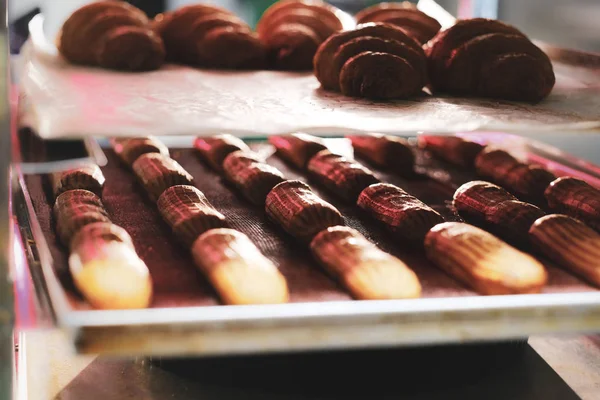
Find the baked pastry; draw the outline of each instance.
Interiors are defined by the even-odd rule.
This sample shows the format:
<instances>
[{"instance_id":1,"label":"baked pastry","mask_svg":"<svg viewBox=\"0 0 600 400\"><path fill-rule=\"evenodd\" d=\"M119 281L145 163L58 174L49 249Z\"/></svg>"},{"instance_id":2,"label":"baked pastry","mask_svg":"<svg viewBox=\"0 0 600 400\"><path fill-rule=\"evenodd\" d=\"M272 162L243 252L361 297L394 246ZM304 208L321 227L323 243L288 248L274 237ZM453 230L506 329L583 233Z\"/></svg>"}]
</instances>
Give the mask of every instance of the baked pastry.
<instances>
[{"instance_id":1,"label":"baked pastry","mask_svg":"<svg viewBox=\"0 0 600 400\"><path fill-rule=\"evenodd\" d=\"M99 1L84 6L75 11L63 24L58 41L58 49L61 55L71 63L89 66L97 66L108 69L130 71L146 71L158 69L165 61L165 50L162 39L152 30L147 17L141 10L123 1Z\"/></svg>"},{"instance_id":2,"label":"baked pastry","mask_svg":"<svg viewBox=\"0 0 600 400\"><path fill-rule=\"evenodd\" d=\"M199 237L193 244L191 252L196 265L208 279L226 305L287 303L289 299L289 294L286 279L272 262L266 258L248 237L244 234L235 230L223 228L210 230Z\"/></svg>"},{"instance_id":3,"label":"baked pastry","mask_svg":"<svg viewBox=\"0 0 600 400\"><path fill-rule=\"evenodd\" d=\"M530 41L523 33L511 26L499 21L480 18L459 21L453 26L441 32L427 44L426 49L429 65L430 86L432 91L464 96L474 96L537 103L545 98L551 91L555 83L555 77L552 65L547 55Z\"/></svg>"},{"instance_id":4,"label":"baked pastry","mask_svg":"<svg viewBox=\"0 0 600 400\"><path fill-rule=\"evenodd\" d=\"M428 259L448 274L482 294L493 295L535 293L539 293L548 280L547 273L543 265L533 257L512 247L489 233L472 225L456 222L447 222L434 226L425 238L425 252Z\"/></svg>"},{"instance_id":5,"label":"baked pastry","mask_svg":"<svg viewBox=\"0 0 600 400\"><path fill-rule=\"evenodd\" d=\"M367 135L352 135L348 136L352 144L355 155L380 168L391 170L401 175L412 175L414 171L415 156L407 140L399 137L376 134L371 134Z\"/></svg>"},{"instance_id":6,"label":"baked pastry","mask_svg":"<svg viewBox=\"0 0 600 400\"><path fill-rule=\"evenodd\" d=\"M251 150L243 140L230 134L222 134L209 137L198 137L194 142L194 146L202 160L214 170L220 173L223 169L223 163L226 157L231 153L235 151L242 151L251 155Z\"/></svg>"},{"instance_id":7,"label":"baked pastry","mask_svg":"<svg viewBox=\"0 0 600 400\"><path fill-rule=\"evenodd\" d=\"M277 155L298 169L304 169L311 158L320 151L327 149L323 141L317 137L303 133L293 133L293 134L277 136L270 136L269 141L276 149Z\"/></svg>"},{"instance_id":8,"label":"baked pastry","mask_svg":"<svg viewBox=\"0 0 600 400\"><path fill-rule=\"evenodd\" d=\"M538 219L529 230L530 240L534 248L540 253L554 262L600 287L600 234L578 220L565 215L551 214Z\"/></svg>"},{"instance_id":9,"label":"baked pastry","mask_svg":"<svg viewBox=\"0 0 600 400\"><path fill-rule=\"evenodd\" d=\"M416 41L399 28L389 24L379 23L369 23L357 26L355 30L340 32L329 37L319 48L314 59L314 73L324 89L339 92L348 96L375 99L386 99L407 98L417 95L426 84L426 60L424 51Z\"/></svg>"},{"instance_id":10,"label":"baked pastry","mask_svg":"<svg viewBox=\"0 0 600 400\"><path fill-rule=\"evenodd\" d=\"M357 162L337 154L332 153L328 150L322 150L310 159L307 169L315 180L317 181L331 193L340 197L346 201L351 203L355 203L360 193L368 186L379 182L379 179L369 170Z\"/></svg>"},{"instance_id":11,"label":"baked pastry","mask_svg":"<svg viewBox=\"0 0 600 400\"><path fill-rule=\"evenodd\" d=\"M455 192L453 198L453 205L459 216L472 222L480 223L484 222L489 209L503 202L518 199L504 189L492 183L484 181L471 181L460 186Z\"/></svg>"},{"instance_id":12,"label":"baked pastry","mask_svg":"<svg viewBox=\"0 0 600 400\"><path fill-rule=\"evenodd\" d=\"M343 217L335 207L322 199L313 192L310 187L301 181L292 180L282 182L273 188L266 197L265 208L267 216L290 234L303 242L307 243L319 232L331 226L344 225Z\"/></svg>"},{"instance_id":13,"label":"baked pastry","mask_svg":"<svg viewBox=\"0 0 600 400\"><path fill-rule=\"evenodd\" d=\"M441 28L440 23L435 19L422 12L412 3L405 1L397 3L384 2L368 7L357 13L355 17L358 24L373 22L383 22L392 24L397 26L414 38L420 43L424 44L436 35Z\"/></svg>"},{"instance_id":14,"label":"baked pastry","mask_svg":"<svg viewBox=\"0 0 600 400\"><path fill-rule=\"evenodd\" d=\"M486 225L488 231L509 243L517 247L529 249L530 245L529 228L540 218L546 215L544 211L535 205L515 200L507 200L487 209L485 221Z\"/></svg>"},{"instance_id":15,"label":"baked pastry","mask_svg":"<svg viewBox=\"0 0 600 400\"><path fill-rule=\"evenodd\" d=\"M350 291L354 298L362 300L372 300L414 298L421 297L421 285L415 273L401 260L383 251L353 228L341 226L336 226L328 228L317 234L310 244L310 248L313 255L324 268L328 272Z\"/></svg>"},{"instance_id":16,"label":"baked pastry","mask_svg":"<svg viewBox=\"0 0 600 400\"><path fill-rule=\"evenodd\" d=\"M419 135L417 140L419 147L431 153L436 157L450 163L464 167L473 167L476 157L484 148L484 146L476 142L455 136L445 136Z\"/></svg>"},{"instance_id":17,"label":"baked pastry","mask_svg":"<svg viewBox=\"0 0 600 400\"><path fill-rule=\"evenodd\" d=\"M400 188L390 184L378 183L370 186L361 192L357 202L358 206L374 218L382 223L392 232L410 245L421 245L426 234L432 227L444 221L443 217L436 211Z\"/></svg>"},{"instance_id":18,"label":"baked pastry","mask_svg":"<svg viewBox=\"0 0 600 400\"><path fill-rule=\"evenodd\" d=\"M197 4L183 7L170 13L161 14L158 21L154 23L154 27L163 39L167 50L167 57L171 61L188 65L209 68L234 69L262 69L265 65L265 49L258 37L245 22L226 9L207 5Z\"/></svg>"},{"instance_id":19,"label":"baked pastry","mask_svg":"<svg viewBox=\"0 0 600 400\"><path fill-rule=\"evenodd\" d=\"M90 191L101 197L105 182L105 178L99 166L95 164L90 164L74 169L53 173L51 176L53 191L55 198L64 192L76 189L81 189Z\"/></svg>"},{"instance_id":20,"label":"baked pastry","mask_svg":"<svg viewBox=\"0 0 600 400\"><path fill-rule=\"evenodd\" d=\"M257 31L267 50L269 65L273 68L281 70L312 70L313 59L319 45L332 34L343 29L343 24L338 15L341 11L334 7L318 0L280 0L266 10L257 25Z\"/></svg>"},{"instance_id":21,"label":"baked pastry","mask_svg":"<svg viewBox=\"0 0 600 400\"><path fill-rule=\"evenodd\" d=\"M193 185L193 178L178 162L167 156L157 153L147 153L142 155L133 163L132 168L139 181L152 201L156 201L163 192L171 186L180 185Z\"/></svg>"},{"instance_id":22,"label":"baked pastry","mask_svg":"<svg viewBox=\"0 0 600 400\"><path fill-rule=\"evenodd\" d=\"M586 182L582 180L570 177L561 177L552 182L546 189L544 194L549 208L554 212L566 214L583 222L600 232L600 191Z\"/></svg>"},{"instance_id":23,"label":"baked pastry","mask_svg":"<svg viewBox=\"0 0 600 400\"><path fill-rule=\"evenodd\" d=\"M276 168L263 162L251 154L241 151L235 151L227 156L223 163L224 174L228 181L232 183L244 196L248 200L255 205L264 206L267 195L276 185L284 181L284 175Z\"/></svg>"},{"instance_id":24,"label":"baked pastry","mask_svg":"<svg viewBox=\"0 0 600 400\"><path fill-rule=\"evenodd\" d=\"M489 180L503 187L518 197L519 199L539 205L545 205L546 201L544 196L544 192L551 182L556 179L556 176L541 166L527 164L519 161L507 152L503 150L488 146L477 155L475 162L475 168L477 172L481 177Z\"/></svg>"},{"instance_id":25,"label":"baked pastry","mask_svg":"<svg viewBox=\"0 0 600 400\"><path fill-rule=\"evenodd\" d=\"M191 246L196 239L205 232L211 229L226 227L225 217L217 211L201 191L192 186L184 185L176 185L165 190L158 199L157 204L158 209L165 222L167 222L172 229L176 237L186 246Z\"/></svg>"},{"instance_id":26,"label":"baked pastry","mask_svg":"<svg viewBox=\"0 0 600 400\"><path fill-rule=\"evenodd\" d=\"M159 153L169 157L170 154L168 148L160 141L154 137L150 136L149 137L131 138L114 138L110 140L111 146L119 158L129 167L137 160L137 158L143 154L150 153Z\"/></svg>"}]
</instances>

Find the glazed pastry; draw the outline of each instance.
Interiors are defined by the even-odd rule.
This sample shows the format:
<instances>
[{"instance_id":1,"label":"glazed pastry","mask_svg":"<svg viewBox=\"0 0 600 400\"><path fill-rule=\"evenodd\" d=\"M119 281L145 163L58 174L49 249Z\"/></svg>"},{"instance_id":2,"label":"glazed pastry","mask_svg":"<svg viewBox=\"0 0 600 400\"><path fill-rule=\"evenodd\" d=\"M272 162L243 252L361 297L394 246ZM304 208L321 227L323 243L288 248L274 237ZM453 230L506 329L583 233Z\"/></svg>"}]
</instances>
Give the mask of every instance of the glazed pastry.
<instances>
[{"instance_id":1,"label":"glazed pastry","mask_svg":"<svg viewBox=\"0 0 600 400\"><path fill-rule=\"evenodd\" d=\"M488 231L516 247L529 249L530 241L529 230L536 220L546 215L541 209L531 204L514 200L507 200L487 209L485 220Z\"/></svg>"},{"instance_id":2,"label":"glazed pastry","mask_svg":"<svg viewBox=\"0 0 600 400\"><path fill-rule=\"evenodd\" d=\"M269 65L275 69L286 70L311 70L313 65L313 59L319 45L332 34L343 29L343 24L338 16L341 11L334 7L321 1L293 0L280 0L266 10L257 25L257 32L267 49Z\"/></svg>"},{"instance_id":3,"label":"glazed pastry","mask_svg":"<svg viewBox=\"0 0 600 400\"><path fill-rule=\"evenodd\" d=\"M166 47L168 59L175 62L200 67L230 69L259 69L265 67L266 55L264 46L259 39L257 34L253 33L248 25L229 11L218 7L198 4L186 6L167 14L162 14L154 25L164 41Z\"/></svg>"},{"instance_id":4,"label":"glazed pastry","mask_svg":"<svg viewBox=\"0 0 600 400\"><path fill-rule=\"evenodd\" d=\"M492 235L474 226L457 222L448 222L434 226L425 238L425 252L428 259L451 276L455 278L482 294L488 295L539 293L547 281L547 274L542 264L533 257L514 248Z\"/></svg>"},{"instance_id":5,"label":"glazed pastry","mask_svg":"<svg viewBox=\"0 0 600 400\"><path fill-rule=\"evenodd\" d=\"M348 96L375 99L390 99L411 97L419 94L426 83L426 59L423 50L415 40L393 25L378 23L371 23L358 26L355 30L341 32L333 35L320 46L314 60L314 73L324 89L340 92Z\"/></svg>"},{"instance_id":6,"label":"glazed pastry","mask_svg":"<svg viewBox=\"0 0 600 400\"><path fill-rule=\"evenodd\" d=\"M415 197L409 194L400 188L391 184L380 183L369 186L361 192L357 202L357 205L383 224L400 238L410 244L421 244L427 232L435 225L444 221L441 215Z\"/></svg>"},{"instance_id":7,"label":"glazed pastry","mask_svg":"<svg viewBox=\"0 0 600 400\"><path fill-rule=\"evenodd\" d=\"M201 235L208 230L216 228L226 227L225 217L217 211L200 190L192 186L180 185L175 185L165 190L158 199L157 206L162 217L171 227L176 236L184 245L189 246Z\"/></svg>"},{"instance_id":8,"label":"glazed pastry","mask_svg":"<svg viewBox=\"0 0 600 400\"><path fill-rule=\"evenodd\" d=\"M556 179L555 175L543 168L535 165L531 165L520 162L503 150L487 147L479 153L475 160L475 167L478 174L482 177L488 179L497 184L507 189L521 199L539 205L545 205L544 192L550 183Z\"/></svg>"},{"instance_id":9,"label":"glazed pastry","mask_svg":"<svg viewBox=\"0 0 600 400\"><path fill-rule=\"evenodd\" d=\"M177 185L193 185L193 178L179 163L167 156L157 153L147 153L142 155L133 163L132 168L139 181L152 201L156 201L161 194L169 187Z\"/></svg>"},{"instance_id":10,"label":"glazed pastry","mask_svg":"<svg viewBox=\"0 0 600 400\"><path fill-rule=\"evenodd\" d=\"M129 71L146 71L158 69L163 64L165 57L165 50L162 39L151 29L147 16L139 9L122 1L99 1L84 6L75 11L65 22L59 35L58 48L61 55L71 63L90 66L97 66L109 69Z\"/></svg>"},{"instance_id":11,"label":"glazed pastry","mask_svg":"<svg viewBox=\"0 0 600 400\"><path fill-rule=\"evenodd\" d=\"M442 92L454 95L486 97L536 103L547 97L556 82L552 65L547 55L530 41L523 33L511 26L499 21L480 18L459 21L453 26L439 33L427 45L426 50L429 62L429 75L431 87L434 92Z\"/></svg>"},{"instance_id":12,"label":"glazed pastry","mask_svg":"<svg viewBox=\"0 0 600 400\"><path fill-rule=\"evenodd\" d=\"M67 191L77 189L81 189L90 191L101 197L105 182L105 178L100 168L95 163L77 168L65 171L53 173L51 176L53 191L55 198Z\"/></svg>"},{"instance_id":13,"label":"glazed pastry","mask_svg":"<svg viewBox=\"0 0 600 400\"><path fill-rule=\"evenodd\" d=\"M322 150L310 159L307 169L315 179L323 185L327 190L348 202L355 203L359 195L367 186L379 182L379 179L369 170L360 164L337 154L332 153L328 150Z\"/></svg>"},{"instance_id":14,"label":"glazed pastry","mask_svg":"<svg viewBox=\"0 0 600 400\"><path fill-rule=\"evenodd\" d=\"M537 220L530 229L530 240L535 249L548 258L572 272L584 278L595 285L600 287L600 234L577 220L568 216L556 214L551 214Z\"/></svg>"},{"instance_id":15,"label":"glazed pastry","mask_svg":"<svg viewBox=\"0 0 600 400\"><path fill-rule=\"evenodd\" d=\"M65 213L58 213L58 217L56 220L56 229L61 242L68 248L70 248L72 238L85 226L92 223L101 222L110 222L109 218L104 210L89 210L85 207L74 208Z\"/></svg>"},{"instance_id":16,"label":"glazed pastry","mask_svg":"<svg viewBox=\"0 0 600 400\"><path fill-rule=\"evenodd\" d=\"M503 202L518 199L504 189L492 183L483 181L471 181L459 187L455 192L453 198L453 205L459 216L469 221L480 224L484 222L489 209Z\"/></svg>"},{"instance_id":17,"label":"glazed pastry","mask_svg":"<svg viewBox=\"0 0 600 400\"><path fill-rule=\"evenodd\" d=\"M466 167L473 167L477 155L483 150L484 146L478 143L455 136L438 136L420 135L418 138L419 147L432 153L435 157L459 166Z\"/></svg>"},{"instance_id":18,"label":"glazed pastry","mask_svg":"<svg viewBox=\"0 0 600 400\"><path fill-rule=\"evenodd\" d=\"M600 191L586 182L572 177L562 177L553 181L547 188L544 194L550 209L555 212L566 214L583 222L596 230L600 230Z\"/></svg>"},{"instance_id":19,"label":"glazed pastry","mask_svg":"<svg viewBox=\"0 0 600 400\"><path fill-rule=\"evenodd\" d=\"M441 27L440 23L435 19L422 12L412 3L406 1L398 3L381 3L365 8L356 15L357 24L361 24L371 22L383 22L392 24L402 29L420 43L424 44L436 35Z\"/></svg>"},{"instance_id":20,"label":"glazed pastry","mask_svg":"<svg viewBox=\"0 0 600 400\"><path fill-rule=\"evenodd\" d=\"M240 192L252 203L256 205L264 206L267 194L278 184L284 181L284 176L278 169L263 162L249 153L241 151L235 151L227 156L223 164L224 174L228 181L235 185Z\"/></svg>"},{"instance_id":21,"label":"glazed pastry","mask_svg":"<svg viewBox=\"0 0 600 400\"><path fill-rule=\"evenodd\" d=\"M78 248L87 240L95 239L119 242L130 245L133 249L134 247L132 239L126 230L121 227L110 222L95 222L86 225L78 231L78 234L74 235L71 241L71 248Z\"/></svg>"},{"instance_id":22,"label":"glazed pastry","mask_svg":"<svg viewBox=\"0 0 600 400\"><path fill-rule=\"evenodd\" d=\"M159 153L165 156L169 156L170 154L168 148L160 141L154 137L150 136L149 137L135 138L115 138L111 139L111 146L117 155L129 168L137 159L137 158L143 154L150 153Z\"/></svg>"},{"instance_id":23,"label":"glazed pastry","mask_svg":"<svg viewBox=\"0 0 600 400\"><path fill-rule=\"evenodd\" d=\"M282 227L286 232L304 242L309 242L319 232L331 226L344 225L343 218L337 209L314 194L309 186L300 181L293 180L283 182L274 187L267 196L265 206L267 216Z\"/></svg>"},{"instance_id":24,"label":"glazed pastry","mask_svg":"<svg viewBox=\"0 0 600 400\"><path fill-rule=\"evenodd\" d=\"M123 241L113 234L107 235L99 235L97 230L91 228L85 232L80 232L74 240L68 262L74 284L87 301L96 309L132 309L145 308L149 306L152 298L152 281L146 264L139 258L131 244Z\"/></svg>"},{"instance_id":25,"label":"glazed pastry","mask_svg":"<svg viewBox=\"0 0 600 400\"><path fill-rule=\"evenodd\" d=\"M377 167L385 169L392 169L397 173L401 175L411 175L414 171L415 156L407 140L398 137L375 134L367 135L354 135L348 136L352 144L355 155L367 161Z\"/></svg>"},{"instance_id":26,"label":"glazed pastry","mask_svg":"<svg viewBox=\"0 0 600 400\"><path fill-rule=\"evenodd\" d=\"M215 289L225 304L233 305L286 303L289 299L288 287L284 277L270 260L266 258L247 236L240 232L230 229L212 229L202 235L192 244L192 255L197 266L207 278Z\"/></svg>"},{"instance_id":27,"label":"glazed pastry","mask_svg":"<svg viewBox=\"0 0 600 400\"><path fill-rule=\"evenodd\" d=\"M104 210L104 206L100 197L94 193L90 191L82 189L77 189L64 192L57 197L53 209L54 217L56 218L66 210L80 206L89 206Z\"/></svg>"},{"instance_id":28,"label":"glazed pastry","mask_svg":"<svg viewBox=\"0 0 600 400\"><path fill-rule=\"evenodd\" d=\"M222 134L217 136L207 137L200 137L195 140L194 145L203 161L211 167L214 171L221 172L223 169L223 162L229 154L235 151L243 151L247 153L251 153L251 151L244 141L230 134Z\"/></svg>"},{"instance_id":29,"label":"glazed pastry","mask_svg":"<svg viewBox=\"0 0 600 400\"><path fill-rule=\"evenodd\" d=\"M310 245L311 253L325 269L348 289L354 298L362 300L374 300L412 298L421 297L421 286L415 273L401 260L383 251L354 229L341 226L335 226L324 230L315 236Z\"/></svg>"},{"instance_id":30,"label":"glazed pastry","mask_svg":"<svg viewBox=\"0 0 600 400\"><path fill-rule=\"evenodd\" d=\"M303 133L296 133L292 134L279 136L270 136L269 141L276 149L278 156L299 169L304 169L311 158L320 151L327 149L323 141L317 137Z\"/></svg>"}]
</instances>

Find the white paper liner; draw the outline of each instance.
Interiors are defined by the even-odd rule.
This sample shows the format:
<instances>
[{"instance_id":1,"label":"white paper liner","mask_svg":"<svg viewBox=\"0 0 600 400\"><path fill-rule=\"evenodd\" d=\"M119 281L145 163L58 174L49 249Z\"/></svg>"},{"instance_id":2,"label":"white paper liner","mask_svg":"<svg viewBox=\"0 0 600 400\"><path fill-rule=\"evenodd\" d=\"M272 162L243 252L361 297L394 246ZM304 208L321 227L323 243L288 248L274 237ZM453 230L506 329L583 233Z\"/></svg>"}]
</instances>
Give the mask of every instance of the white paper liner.
<instances>
[{"instance_id":1,"label":"white paper liner","mask_svg":"<svg viewBox=\"0 0 600 400\"><path fill-rule=\"evenodd\" d=\"M39 15L30 23L31 38L24 48L21 81L22 96L21 123L32 128L43 138L167 135L210 135L220 132L227 132L242 136L262 136L300 131L319 134L350 134L364 132L378 132L396 134L415 132L514 131L600 130L600 82L597 71L573 67L555 62L557 83L551 95L538 105L481 99L430 96L425 93L419 99L381 103L345 97L338 94L323 91L313 74L304 74L266 71L250 72L207 71L172 65L150 73L121 73L69 65L57 55L56 48L43 37L43 17Z\"/></svg>"}]
</instances>

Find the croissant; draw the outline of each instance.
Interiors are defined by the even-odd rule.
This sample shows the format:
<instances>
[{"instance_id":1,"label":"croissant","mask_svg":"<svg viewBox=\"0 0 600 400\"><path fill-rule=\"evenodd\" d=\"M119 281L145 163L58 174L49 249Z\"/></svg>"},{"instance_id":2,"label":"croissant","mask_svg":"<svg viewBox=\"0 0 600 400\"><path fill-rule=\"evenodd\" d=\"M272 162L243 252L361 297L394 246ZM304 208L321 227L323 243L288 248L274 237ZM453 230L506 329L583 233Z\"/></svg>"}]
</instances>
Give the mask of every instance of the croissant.
<instances>
[{"instance_id":1,"label":"croissant","mask_svg":"<svg viewBox=\"0 0 600 400\"><path fill-rule=\"evenodd\" d=\"M406 1L399 3L381 3L365 8L356 15L357 24L361 24L371 22L386 22L397 26L415 39L421 44L425 43L435 36L441 28L440 23L435 19L422 12L412 3Z\"/></svg>"},{"instance_id":2,"label":"croissant","mask_svg":"<svg viewBox=\"0 0 600 400\"><path fill-rule=\"evenodd\" d=\"M323 88L327 90L338 91L348 96L382 99L407 98L418 94L426 83L427 67L425 53L419 44L399 28L386 23L370 23L357 26L355 30L341 32L333 35L320 46L314 58L314 71Z\"/></svg>"},{"instance_id":3,"label":"croissant","mask_svg":"<svg viewBox=\"0 0 600 400\"><path fill-rule=\"evenodd\" d=\"M257 31L267 50L269 63L273 68L283 70L311 70L314 56L319 45L332 34L343 29L343 23L336 14L342 12L336 8L321 1L291 0L283 0L276 3L266 10L257 25Z\"/></svg>"},{"instance_id":4,"label":"croissant","mask_svg":"<svg viewBox=\"0 0 600 400\"><path fill-rule=\"evenodd\" d=\"M265 61L265 49L258 37L245 22L227 10L213 6L203 5L189 5L172 12L158 15L154 21L153 26L162 38L165 44L168 60L175 62L200 67L230 69L259 69L264 67Z\"/></svg>"},{"instance_id":5,"label":"croissant","mask_svg":"<svg viewBox=\"0 0 600 400\"><path fill-rule=\"evenodd\" d=\"M555 83L555 77L552 65L547 55L530 41L523 33L511 26L495 20L477 18L458 22L453 26L441 32L426 45L431 88L435 92L444 92L455 95L474 96L538 103L550 93Z\"/></svg>"},{"instance_id":6,"label":"croissant","mask_svg":"<svg viewBox=\"0 0 600 400\"><path fill-rule=\"evenodd\" d=\"M121 1L99 1L82 7L75 11L63 24L58 40L58 49L61 55L71 63L89 66L97 66L108 69L131 71L146 71L158 69L165 61L165 50L162 40L151 28L147 17L144 12L131 5Z\"/></svg>"}]
</instances>

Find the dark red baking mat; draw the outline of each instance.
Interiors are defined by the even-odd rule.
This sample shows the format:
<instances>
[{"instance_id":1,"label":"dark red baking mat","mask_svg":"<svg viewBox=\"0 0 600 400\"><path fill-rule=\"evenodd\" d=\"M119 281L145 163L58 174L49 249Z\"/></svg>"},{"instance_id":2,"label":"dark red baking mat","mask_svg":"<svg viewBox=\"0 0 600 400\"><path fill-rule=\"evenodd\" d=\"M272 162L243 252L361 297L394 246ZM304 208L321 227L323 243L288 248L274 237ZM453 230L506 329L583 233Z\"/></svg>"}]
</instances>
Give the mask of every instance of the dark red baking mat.
<instances>
[{"instance_id":1,"label":"dark red baking mat","mask_svg":"<svg viewBox=\"0 0 600 400\"><path fill-rule=\"evenodd\" d=\"M138 252L149 268L154 281L155 296L152 307L177 307L219 304L217 296L195 267L187 249L180 246L158 213L156 206L146 199L145 194L130 172L122 166L112 151L107 149L108 164L103 169L106 179L103 201L113 221L123 227L131 234ZM171 154L195 179L197 186L220 212L226 216L232 228L240 230L249 236L266 256L273 260L287 279L292 302L350 300L350 296L313 261L307 248L282 231L279 227L267 220L263 209L247 202L219 176L203 165L192 149L171 149ZM273 155L268 158L268 163L280 169L287 177L306 181L317 193L337 207L343 213L347 225L357 229L383 249L401 258L416 272L423 286L423 297L473 296L477 294L463 286L428 262L420 249L405 247L354 205L345 203L327 194L300 172L294 170ZM404 178L374 169L383 181L398 185L437 210L448 220L459 220L450 207L453 191L459 184L478 178L473 174L431 158L417 150L417 170L421 173L412 178ZM25 179L40 225L53 257L55 270L67 292L75 309L89 308L74 289L68 273L66 249L58 242L53 227L54 222L51 211L51 201L46 176L28 175ZM546 261L550 278L544 292L579 292L597 290L584 282ZM263 153L272 151L270 144L251 144L255 150ZM339 146L348 146L344 139L339 139Z\"/></svg>"}]
</instances>

